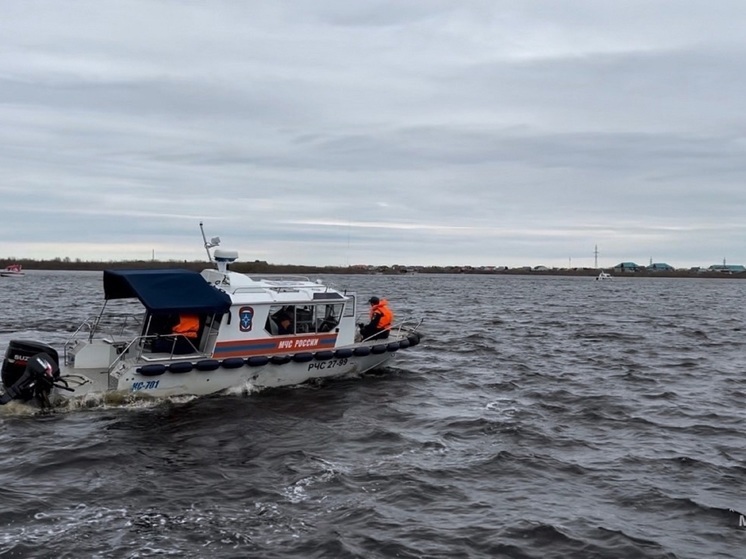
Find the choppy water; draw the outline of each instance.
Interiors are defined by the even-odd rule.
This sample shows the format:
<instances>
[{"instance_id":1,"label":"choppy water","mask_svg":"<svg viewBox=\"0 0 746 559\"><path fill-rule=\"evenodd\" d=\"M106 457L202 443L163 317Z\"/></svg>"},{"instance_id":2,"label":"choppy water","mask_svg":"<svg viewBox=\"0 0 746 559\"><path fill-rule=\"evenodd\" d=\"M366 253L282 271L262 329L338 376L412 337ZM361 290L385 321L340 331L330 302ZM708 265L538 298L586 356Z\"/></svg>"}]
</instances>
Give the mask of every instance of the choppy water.
<instances>
[{"instance_id":1,"label":"choppy water","mask_svg":"<svg viewBox=\"0 0 746 559\"><path fill-rule=\"evenodd\" d=\"M417 347L398 353L393 367L363 377L256 394L161 401L122 402L94 400L52 414L38 415L15 403L0 409L0 557L159 557L570 558L743 558L746 552L746 459L743 431L746 418L744 280L626 279L598 282L592 278L410 275L332 278L338 286L388 297L398 315L424 315L426 339ZM59 345L82 318L99 309L101 274L36 272L21 278L0 280L0 352L12 338L37 339Z\"/></svg>"}]
</instances>

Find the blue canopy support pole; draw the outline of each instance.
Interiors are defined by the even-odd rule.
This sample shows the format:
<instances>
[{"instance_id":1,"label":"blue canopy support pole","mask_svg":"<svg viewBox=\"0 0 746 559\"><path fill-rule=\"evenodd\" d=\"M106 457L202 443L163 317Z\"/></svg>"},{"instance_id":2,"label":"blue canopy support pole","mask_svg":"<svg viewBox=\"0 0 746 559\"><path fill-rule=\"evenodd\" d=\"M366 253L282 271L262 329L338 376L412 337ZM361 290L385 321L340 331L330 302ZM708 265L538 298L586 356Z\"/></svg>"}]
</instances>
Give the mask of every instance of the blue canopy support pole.
<instances>
[{"instance_id":1,"label":"blue canopy support pole","mask_svg":"<svg viewBox=\"0 0 746 559\"><path fill-rule=\"evenodd\" d=\"M108 300L105 300L99 314L96 318L90 330L88 340L90 342L92 342L95 333L98 329L99 324L104 313Z\"/></svg>"}]
</instances>

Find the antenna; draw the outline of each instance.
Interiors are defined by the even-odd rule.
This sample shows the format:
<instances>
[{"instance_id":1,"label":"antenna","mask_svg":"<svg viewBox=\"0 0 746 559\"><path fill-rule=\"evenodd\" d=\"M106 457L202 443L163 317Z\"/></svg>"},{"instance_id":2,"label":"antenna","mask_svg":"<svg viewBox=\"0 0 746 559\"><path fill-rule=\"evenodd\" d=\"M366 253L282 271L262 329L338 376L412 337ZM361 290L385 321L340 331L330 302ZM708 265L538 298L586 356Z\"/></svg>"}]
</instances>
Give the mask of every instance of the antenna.
<instances>
[{"instance_id":1,"label":"antenna","mask_svg":"<svg viewBox=\"0 0 746 559\"><path fill-rule=\"evenodd\" d=\"M214 247L219 246L220 242L220 237L214 237L208 242L206 238L202 221L199 224L203 239L205 248L208 256L208 259L211 263L213 260L212 256L209 250Z\"/></svg>"},{"instance_id":2,"label":"antenna","mask_svg":"<svg viewBox=\"0 0 746 559\"><path fill-rule=\"evenodd\" d=\"M349 269L350 263L350 253L351 231L351 223L352 222L348 221L347 238L347 266Z\"/></svg>"}]
</instances>

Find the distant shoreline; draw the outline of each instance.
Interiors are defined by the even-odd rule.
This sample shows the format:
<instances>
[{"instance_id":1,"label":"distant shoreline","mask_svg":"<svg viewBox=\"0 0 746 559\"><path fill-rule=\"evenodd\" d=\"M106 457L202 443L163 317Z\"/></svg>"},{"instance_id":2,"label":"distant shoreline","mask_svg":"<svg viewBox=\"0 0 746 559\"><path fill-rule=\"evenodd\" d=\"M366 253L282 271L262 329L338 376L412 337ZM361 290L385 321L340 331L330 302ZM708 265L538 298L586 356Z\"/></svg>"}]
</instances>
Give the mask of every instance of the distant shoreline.
<instances>
[{"instance_id":1,"label":"distant shoreline","mask_svg":"<svg viewBox=\"0 0 746 559\"><path fill-rule=\"evenodd\" d=\"M596 277L602 270L620 278L631 277L704 278L735 279L746 279L746 272L732 273L705 270L641 271L631 272L616 271L612 268L594 269L588 268L532 270L526 267L502 269L487 267L453 266L420 266L414 267L392 266L314 266L271 264L261 261L252 262L235 262L229 267L233 271L249 274L297 274L301 275L318 274L351 275L406 275L429 274L561 276ZM25 270L70 271L102 271L108 269L128 269L183 268L199 271L212 265L208 261L116 261L108 262L74 261L67 259L42 260L8 259L0 259L0 268L16 263L21 264Z\"/></svg>"}]
</instances>

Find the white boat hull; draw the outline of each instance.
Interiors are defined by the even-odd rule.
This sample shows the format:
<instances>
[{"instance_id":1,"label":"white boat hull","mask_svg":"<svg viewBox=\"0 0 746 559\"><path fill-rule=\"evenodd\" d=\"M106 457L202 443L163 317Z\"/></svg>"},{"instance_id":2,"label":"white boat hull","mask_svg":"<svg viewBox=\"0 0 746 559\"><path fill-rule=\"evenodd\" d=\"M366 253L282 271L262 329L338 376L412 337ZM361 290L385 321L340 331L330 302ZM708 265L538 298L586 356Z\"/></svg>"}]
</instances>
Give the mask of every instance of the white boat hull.
<instances>
[{"instance_id":1,"label":"white boat hull","mask_svg":"<svg viewBox=\"0 0 746 559\"><path fill-rule=\"evenodd\" d=\"M58 404L67 399L116 393L122 396L134 395L158 398L186 395L201 396L229 392L233 390L252 391L298 385L315 380L358 375L380 367L394 359L396 352L419 343L420 335L412 330L402 330L384 340L362 342L333 350L218 360L199 356L186 356L180 360L170 359L160 363L122 360L119 367L113 370L68 366L61 369L60 384L67 388L54 388L50 396L51 401ZM111 346L107 341L95 340L85 344L86 351L110 351Z\"/></svg>"},{"instance_id":2,"label":"white boat hull","mask_svg":"<svg viewBox=\"0 0 746 559\"><path fill-rule=\"evenodd\" d=\"M135 373L125 374L119 383L118 391L125 393L137 392L159 397L183 394L206 395L243 387L255 389L263 389L297 385L317 379L360 374L380 366L392 359L392 353L355 358L343 358L303 363L290 362L279 365L270 363L257 367L245 366L238 369L225 369L221 367L212 371L200 371L195 369L186 373L165 373L156 377Z\"/></svg>"},{"instance_id":3,"label":"white boat hull","mask_svg":"<svg viewBox=\"0 0 746 559\"><path fill-rule=\"evenodd\" d=\"M297 385L320 379L358 375L382 366L394 358L396 351L383 350L399 343L392 339L376 344L361 344L356 347L377 348L381 353L346 357L328 356L330 352L276 356L280 364L270 361L262 365L253 365L254 359L246 359L243 366L235 367L236 360L226 360L227 367L211 359L172 361L166 365L141 365L124 368L111 374L106 371L88 370L69 368L62 371L61 378L72 390L55 388L51 397L56 400L115 392L123 395L134 394L151 396L156 398L183 395L203 396L238 389L257 390Z\"/></svg>"}]
</instances>

